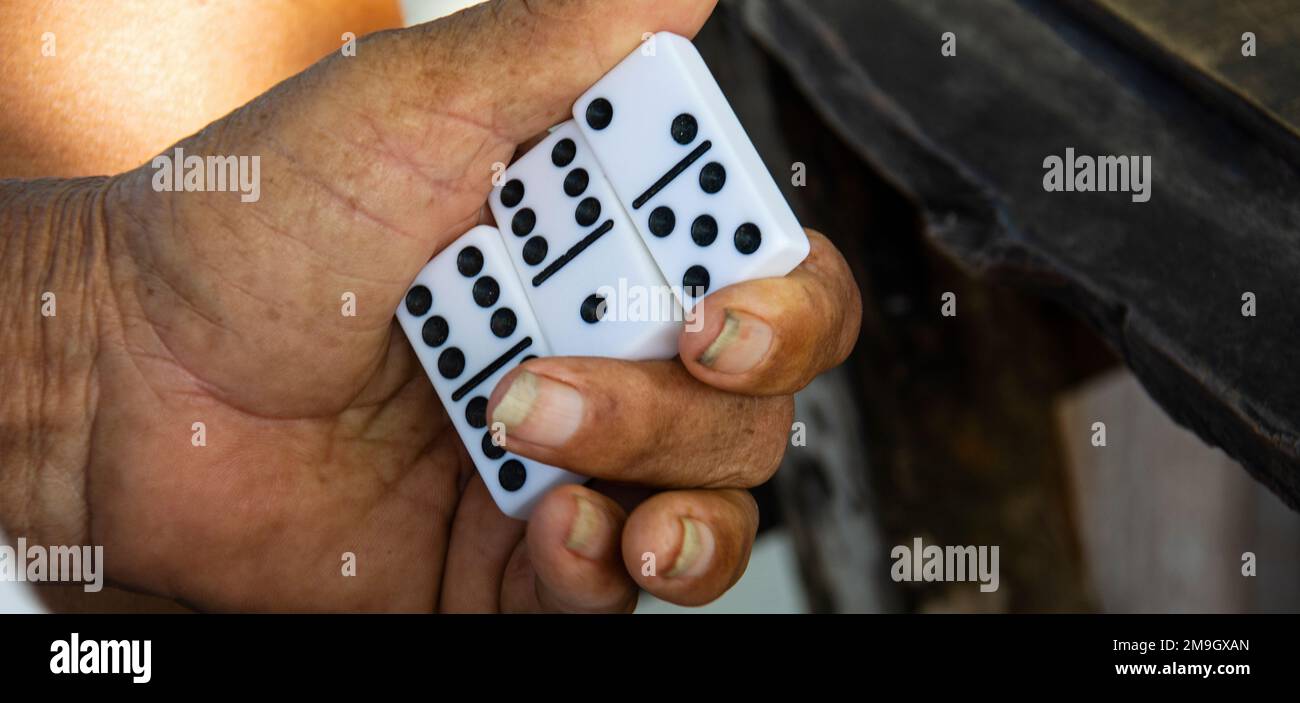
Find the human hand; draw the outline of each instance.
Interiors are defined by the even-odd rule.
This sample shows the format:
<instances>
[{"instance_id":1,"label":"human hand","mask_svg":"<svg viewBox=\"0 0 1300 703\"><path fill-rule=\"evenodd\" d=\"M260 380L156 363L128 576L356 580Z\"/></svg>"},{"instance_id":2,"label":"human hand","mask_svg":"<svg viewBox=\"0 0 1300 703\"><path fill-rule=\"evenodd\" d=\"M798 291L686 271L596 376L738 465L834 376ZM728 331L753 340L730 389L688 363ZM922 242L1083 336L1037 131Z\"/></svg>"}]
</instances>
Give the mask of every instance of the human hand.
<instances>
[{"instance_id":1,"label":"human hand","mask_svg":"<svg viewBox=\"0 0 1300 703\"><path fill-rule=\"evenodd\" d=\"M370 36L352 57L331 56L180 144L188 155L261 155L261 199L243 204L236 193L155 192L149 166L113 178L89 202L93 249L89 306L97 341L92 375L94 407L85 472L88 541L103 545L110 579L209 609L628 610L640 586L670 601L692 604L715 599L743 573L758 520L746 489L766 479L780 462L790 425L793 392L850 352L861 314L856 287L839 253L816 233L809 259L790 276L735 285L705 298L702 330L682 334L681 361L646 362L553 358L530 361L497 388L489 410L506 424L510 451L602 478L666 488L630 513L591 487L567 486L546 496L526 525L498 513L391 316L411 280L428 259L481 219L495 163L508 162L517 145L565 117L574 99L653 30L693 35L713 8L707 0L493 2L434 24ZM520 377L538 390L532 405L502 398ZM658 555L659 575L642 575L640 554ZM193 422L205 423L206 447L190 444ZM354 318L339 314L345 291L358 301ZM356 555L356 576L340 574L346 552ZM734 343L720 351L710 343L723 329Z\"/></svg>"}]
</instances>

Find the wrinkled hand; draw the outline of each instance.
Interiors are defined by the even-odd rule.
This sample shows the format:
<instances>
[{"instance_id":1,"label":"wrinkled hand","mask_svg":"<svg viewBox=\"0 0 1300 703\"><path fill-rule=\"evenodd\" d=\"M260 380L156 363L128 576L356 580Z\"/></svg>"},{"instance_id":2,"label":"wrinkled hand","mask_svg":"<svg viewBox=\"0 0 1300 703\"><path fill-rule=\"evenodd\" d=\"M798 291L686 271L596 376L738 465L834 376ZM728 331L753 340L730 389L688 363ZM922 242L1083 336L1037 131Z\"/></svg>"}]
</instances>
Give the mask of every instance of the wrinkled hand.
<instances>
[{"instance_id":1,"label":"wrinkled hand","mask_svg":"<svg viewBox=\"0 0 1300 703\"><path fill-rule=\"evenodd\" d=\"M861 304L848 267L827 240L813 232L810 257L790 276L735 285L705 298L703 327L680 338L680 360L635 363L604 359L550 358L529 361L498 386L488 410L507 424L510 451L605 479L664 488L630 512L591 487L567 486L547 495L526 525L497 511L392 316L409 283L428 259L481 219L495 163L509 161L518 144L564 118L576 97L638 44L644 32L666 30L693 36L714 3L688 0L523 0L490 3L437 23L370 36L352 57L332 56L180 144L187 154L261 156L261 200L244 204L237 193L155 193L148 165L111 180L102 203L104 275L98 302L97 396L87 480L92 542L103 545L110 579L209 609L629 610L640 586L669 601L696 605L716 598L741 576L754 538L758 511L745 489L766 480L780 462L790 429L793 392L847 356L857 335ZM655 553L658 575L643 576L641 554ZM206 446L191 445L193 422L204 422ZM346 292L356 295L356 317L340 314ZM356 576L342 575L347 552L355 554Z\"/></svg>"}]
</instances>

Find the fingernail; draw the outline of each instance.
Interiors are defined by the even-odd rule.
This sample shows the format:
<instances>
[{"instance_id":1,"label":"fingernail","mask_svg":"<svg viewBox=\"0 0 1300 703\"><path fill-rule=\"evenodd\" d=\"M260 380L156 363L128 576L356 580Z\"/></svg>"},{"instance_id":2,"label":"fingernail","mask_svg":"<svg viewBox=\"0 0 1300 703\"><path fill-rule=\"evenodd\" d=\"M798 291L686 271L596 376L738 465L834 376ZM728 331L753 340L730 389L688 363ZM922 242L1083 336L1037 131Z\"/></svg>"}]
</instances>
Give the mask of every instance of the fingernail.
<instances>
[{"instance_id":1,"label":"fingernail","mask_svg":"<svg viewBox=\"0 0 1300 703\"><path fill-rule=\"evenodd\" d=\"M583 418L584 404L581 394L569 385L522 370L516 377L493 411L492 420L504 424L508 441L512 437L538 445L556 447L563 445L576 432Z\"/></svg>"},{"instance_id":2,"label":"fingernail","mask_svg":"<svg viewBox=\"0 0 1300 703\"><path fill-rule=\"evenodd\" d=\"M604 555L606 542L610 533L605 513L590 501L580 496L575 496L576 510L565 543L566 548L581 556L591 559L600 559Z\"/></svg>"},{"instance_id":3,"label":"fingernail","mask_svg":"<svg viewBox=\"0 0 1300 703\"><path fill-rule=\"evenodd\" d=\"M725 313L724 325L718 335L698 358L698 362L705 366L722 373L733 374L742 374L752 369L766 356L772 341L772 329L764 322L758 318L728 309Z\"/></svg>"},{"instance_id":4,"label":"fingernail","mask_svg":"<svg viewBox=\"0 0 1300 703\"><path fill-rule=\"evenodd\" d=\"M682 517L681 521L683 530L682 543L677 557L672 567L666 574L667 579L697 576L707 570L714 550L714 539L712 531L706 524L691 518Z\"/></svg>"}]
</instances>

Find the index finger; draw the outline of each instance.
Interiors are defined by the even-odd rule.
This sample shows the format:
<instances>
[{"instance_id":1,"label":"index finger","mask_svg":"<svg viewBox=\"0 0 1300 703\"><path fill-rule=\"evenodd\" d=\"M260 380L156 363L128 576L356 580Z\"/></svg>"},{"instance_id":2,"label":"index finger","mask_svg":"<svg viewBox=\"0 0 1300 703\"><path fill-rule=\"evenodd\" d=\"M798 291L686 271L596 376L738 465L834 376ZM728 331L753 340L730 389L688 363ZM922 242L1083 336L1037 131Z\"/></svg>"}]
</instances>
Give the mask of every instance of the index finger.
<instances>
[{"instance_id":1,"label":"index finger","mask_svg":"<svg viewBox=\"0 0 1300 703\"><path fill-rule=\"evenodd\" d=\"M797 268L785 277L759 279L729 286L705 297L694 310L699 317L686 326L679 339L679 353L683 364L694 377L710 386L733 392L759 396L790 394L805 387L815 376L843 362L856 344L862 316L860 293L847 262L824 235L807 229L811 252Z\"/></svg>"}]
</instances>

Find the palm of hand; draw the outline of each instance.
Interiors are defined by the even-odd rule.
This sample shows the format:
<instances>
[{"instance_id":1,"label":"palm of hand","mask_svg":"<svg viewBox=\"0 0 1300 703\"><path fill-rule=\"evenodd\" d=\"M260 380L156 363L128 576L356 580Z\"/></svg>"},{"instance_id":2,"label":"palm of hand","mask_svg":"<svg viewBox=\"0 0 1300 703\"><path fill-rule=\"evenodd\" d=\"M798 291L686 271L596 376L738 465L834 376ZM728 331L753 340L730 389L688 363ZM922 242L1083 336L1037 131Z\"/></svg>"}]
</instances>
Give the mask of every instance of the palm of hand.
<instances>
[{"instance_id":1,"label":"palm of hand","mask_svg":"<svg viewBox=\"0 0 1300 703\"><path fill-rule=\"evenodd\" d=\"M112 577L206 607L431 609L436 602L442 562L468 461L402 335L393 333L392 313L414 273L436 249L476 223L496 162L508 161L515 142L456 112L435 112L400 90L377 96L336 58L294 79L181 145L188 153L261 155L261 199L240 204L235 193L146 193L152 170L133 171L113 185L109 196L134 214L109 230L114 301L120 322L115 344L101 354L102 405L116 410L95 423L90 481L93 540L104 545ZM382 107L322 106L301 84L336 83L333 93L387 101ZM355 295L355 316L344 316L344 294ZM195 422L202 422L207 446L195 446ZM355 576L343 575L349 552L355 559ZM465 103L467 115L489 107Z\"/></svg>"}]
</instances>

